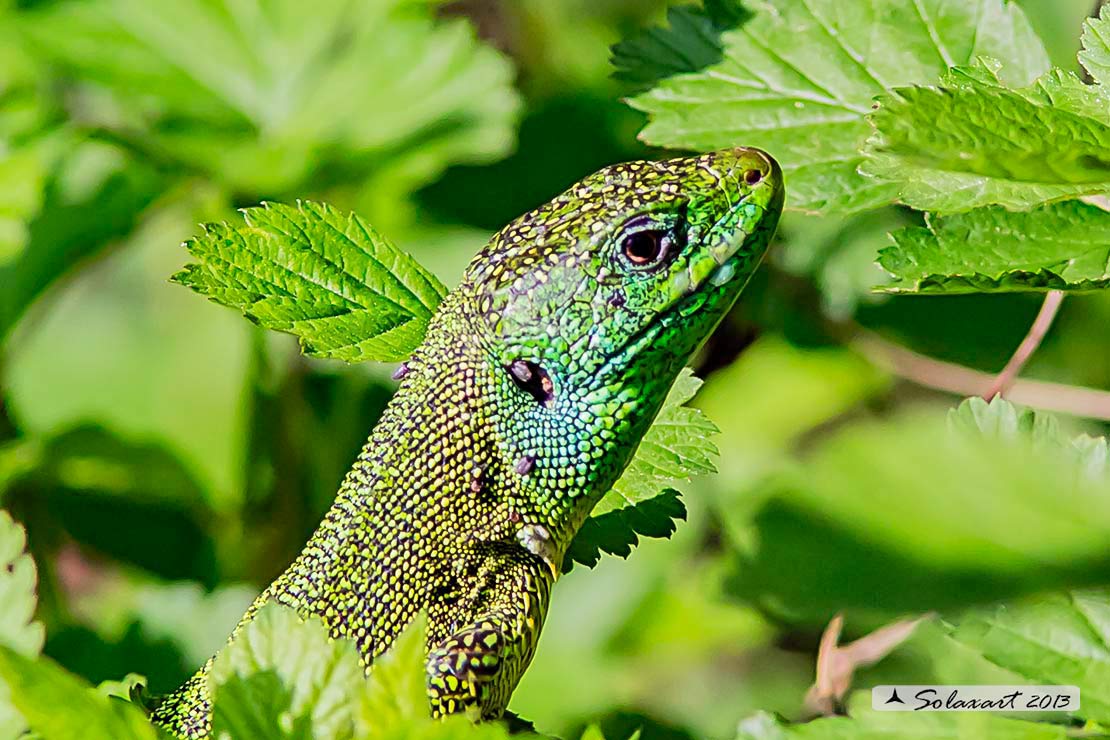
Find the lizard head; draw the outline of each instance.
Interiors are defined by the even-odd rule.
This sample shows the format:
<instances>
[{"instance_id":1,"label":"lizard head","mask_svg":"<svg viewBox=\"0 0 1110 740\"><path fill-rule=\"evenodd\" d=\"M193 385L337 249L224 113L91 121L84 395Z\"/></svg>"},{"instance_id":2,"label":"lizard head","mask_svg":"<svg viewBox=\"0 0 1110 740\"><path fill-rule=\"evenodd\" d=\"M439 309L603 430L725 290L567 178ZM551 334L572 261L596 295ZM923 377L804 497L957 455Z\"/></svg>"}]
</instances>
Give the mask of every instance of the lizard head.
<instances>
[{"instance_id":1,"label":"lizard head","mask_svg":"<svg viewBox=\"0 0 1110 740\"><path fill-rule=\"evenodd\" d=\"M781 170L772 158L758 149L734 148L686 158L618 164L591 174L548 203L512 222L494 237L469 266L459 289L477 309L475 332L515 387L509 391L519 404L507 414L518 428L513 443L524 453L537 429L570 436L583 455L601 455L579 440L598 434L608 439L607 472L586 464L587 488L608 486L628 461L615 451L634 449L681 368L727 312L764 255L781 213L784 195ZM580 470L581 460L572 454L568 459ZM579 493L581 480L568 487Z\"/></svg>"}]
</instances>

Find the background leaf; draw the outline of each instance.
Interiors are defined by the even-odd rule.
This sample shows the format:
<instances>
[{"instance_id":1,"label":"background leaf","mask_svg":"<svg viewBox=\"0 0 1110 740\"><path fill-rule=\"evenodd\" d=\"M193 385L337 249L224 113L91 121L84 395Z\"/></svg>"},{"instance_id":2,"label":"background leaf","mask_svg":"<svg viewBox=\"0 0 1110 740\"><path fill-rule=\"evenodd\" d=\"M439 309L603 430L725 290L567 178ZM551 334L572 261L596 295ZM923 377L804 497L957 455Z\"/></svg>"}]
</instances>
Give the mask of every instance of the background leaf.
<instances>
[{"instance_id":1,"label":"background leaf","mask_svg":"<svg viewBox=\"0 0 1110 740\"><path fill-rule=\"evenodd\" d=\"M4 341L25 311L57 280L83 261L108 248L114 240L135 227L139 212L151 202L162 183L158 173L148 166L130 160L114 148L100 144L57 142L62 150L44 163L42 153L21 149L14 156L33 156L43 169L41 201L32 215L25 211L20 228L23 247L0 261L0 281L6 288L0 292L0 341Z\"/></svg>"},{"instance_id":2,"label":"background leaf","mask_svg":"<svg viewBox=\"0 0 1110 740\"><path fill-rule=\"evenodd\" d=\"M31 150L23 150L0 158L0 192L4 193L0 202L0 266L18 258L28 240L26 223L41 209L43 188L46 172L39 155Z\"/></svg>"},{"instance_id":3,"label":"background leaf","mask_svg":"<svg viewBox=\"0 0 1110 740\"><path fill-rule=\"evenodd\" d=\"M1105 85L1110 83L1110 11L1103 5L1097 18L1088 19L1084 24L1084 30L1081 40L1081 50L1079 54L1079 61L1096 84Z\"/></svg>"},{"instance_id":4,"label":"background leaf","mask_svg":"<svg viewBox=\"0 0 1110 740\"><path fill-rule=\"evenodd\" d=\"M743 23L751 15L735 0L706 0L703 7L693 6L674 6L667 9L667 26L651 27L612 46L611 63L615 69L613 76L618 79L645 86L677 74L695 72L722 59L721 33Z\"/></svg>"},{"instance_id":5,"label":"background leaf","mask_svg":"<svg viewBox=\"0 0 1110 740\"><path fill-rule=\"evenodd\" d=\"M858 151L870 132L865 117L875 96L893 87L936 81L949 67L968 63L983 55L999 58L1016 81L1025 84L1049 66L1042 45L1017 5L994 0L958 2L951 0L898 0L879 7L861 0L764 1L750 6L755 16L741 28L724 35L724 61L699 73L670 79L630 101L635 108L647 112L651 120L640 136L650 144L705 151L739 144L760 146L772 152L781 164L789 185L787 207L809 210L853 211L890 202L897 192L890 184L864 178L855 172L862 159Z\"/></svg>"},{"instance_id":6,"label":"background leaf","mask_svg":"<svg viewBox=\"0 0 1110 740\"><path fill-rule=\"evenodd\" d=\"M1075 715L1097 722L1106 722L1110 714L1110 613L1110 596L1103 590L1046 595L1027 602L985 609L961 616L951 634L952 639L977 652L993 663L1018 675L1024 680L1045 685L1074 685L1080 688L1081 704Z\"/></svg>"},{"instance_id":7,"label":"background leaf","mask_svg":"<svg viewBox=\"0 0 1110 740\"><path fill-rule=\"evenodd\" d=\"M91 122L178 166L203 172L236 190L272 195L289 193L319 172L346 172L367 159L374 164L376 185L366 191L371 202L379 188L389 191L388 204L452 162L486 160L503 154L511 142L519 102L510 85L511 70L499 53L477 42L468 25L460 21L434 22L429 3L394 0L325 0L310 7L288 0L252 8L226 1L185 0L161 11L136 0L55 3L27 15L20 27L39 53L53 61L86 88L100 88L99 105L90 107ZM108 47L113 54L95 53Z\"/></svg>"},{"instance_id":8,"label":"background leaf","mask_svg":"<svg viewBox=\"0 0 1110 740\"><path fill-rule=\"evenodd\" d=\"M33 658L41 652L44 638L43 625L32 620L36 605L37 574L34 561L24 550L26 538L23 528L13 520L6 510L0 509L0 646L8 648L21 655ZM12 704L11 690L0 676L0 739L18 738L26 728L26 723Z\"/></svg>"},{"instance_id":9,"label":"background leaf","mask_svg":"<svg viewBox=\"0 0 1110 740\"><path fill-rule=\"evenodd\" d=\"M1027 432L1011 436L950 429L934 414L909 414L891 421L859 424L830 437L799 469L785 472L770 484L779 492L759 509L754 520L757 535L742 543L729 585L731 592L770 605L795 619L818 621L837 610L852 609L861 617L986 602L1068 584L1096 584L1110 572L1110 555L1104 533L1110 525L1105 476L1085 477L1075 465L1075 453L1063 445L1038 443ZM789 563L801 560L811 564L805 571L790 570ZM1039 536L1032 540L1024 534L1035 529Z\"/></svg>"},{"instance_id":10,"label":"background leaf","mask_svg":"<svg viewBox=\"0 0 1110 740\"><path fill-rule=\"evenodd\" d=\"M32 620L36 604L36 593L37 577L35 564L31 556L24 552L26 537L23 528L12 520L11 516L0 508L0 643L21 654L33 657L41 651L44 637L42 625Z\"/></svg>"},{"instance_id":11,"label":"background leaf","mask_svg":"<svg viewBox=\"0 0 1110 740\"><path fill-rule=\"evenodd\" d=\"M998 395L988 401L976 396L966 399L948 413L947 421L950 429L1007 441L1018 441L1027 439L1037 446L1058 445L1062 442L1063 436L1055 418L1049 415L1035 413L1032 409L1018 407Z\"/></svg>"}]
</instances>

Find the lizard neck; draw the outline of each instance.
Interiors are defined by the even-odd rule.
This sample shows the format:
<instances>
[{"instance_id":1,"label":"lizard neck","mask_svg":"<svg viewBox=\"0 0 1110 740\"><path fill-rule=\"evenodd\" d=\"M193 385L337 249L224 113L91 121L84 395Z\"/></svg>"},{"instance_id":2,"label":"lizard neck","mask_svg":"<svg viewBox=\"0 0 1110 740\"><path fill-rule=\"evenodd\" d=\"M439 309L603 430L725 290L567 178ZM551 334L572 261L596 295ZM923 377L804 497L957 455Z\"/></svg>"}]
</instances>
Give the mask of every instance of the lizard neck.
<instances>
[{"instance_id":1,"label":"lizard neck","mask_svg":"<svg viewBox=\"0 0 1110 740\"><path fill-rule=\"evenodd\" d=\"M643 396L634 385L589 390L557 386L551 405L541 404L516 384L488 336L474 325L465 295L451 294L440 307L420 348L410 358L399 388L341 486L335 502L299 557L263 596L321 616L334 634L354 637L367 663L385 649L419 610L428 611L430 641L446 638L474 575L467 570L483 560L482 552L516 552L519 559L536 558L556 578L571 540L594 505L619 477L662 400Z\"/></svg>"},{"instance_id":2,"label":"lizard neck","mask_svg":"<svg viewBox=\"0 0 1110 740\"><path fill-rule=\"evenodd\" d=\"M609 491L629 462L640 439L660 408L672 378L681 368L686 357L654 356L650 360L658 375L651 381L617 372L606 382L583 377L578 369L547 360L542 371L550 373L550 395L542 401L521 387L502 346L490 335L488 319L480 316L464 291L449 296L430 327L426 342L408 364L409 370L399 390L396 413L405 418L421 413L421 407L431 399L466 417L467 426L457 435L473 446L472 468L457 487L482 494L481 500L465 503L492 512L488 531L505 537L507 522L509 538L545 560L556 577L571 541L598 501Z\"/></svg>"},{"instance_id":3,"label":"lizard neck","mask_svg":"<svg viewBox=\"0 0 1110 740\"><path fill-rule=\"evenodd\" d=\"M436 536L461 541L516 543L545 560L556 576L569 544L596 503L609 491L628 463L639 440L661 405L663 394L647 393L640 383L623 381L600 388L567 386L554 367L556 389L550 403L544 405L519 387L502 359L500 349L473 317L465 294L450 294L432 321L425 341L409 360L401 384L339 492L335 509L356 513L387 508L405 513L386 526L404 528L408 516L448 517L435 531Z\"/></svg>"}]
</instances>

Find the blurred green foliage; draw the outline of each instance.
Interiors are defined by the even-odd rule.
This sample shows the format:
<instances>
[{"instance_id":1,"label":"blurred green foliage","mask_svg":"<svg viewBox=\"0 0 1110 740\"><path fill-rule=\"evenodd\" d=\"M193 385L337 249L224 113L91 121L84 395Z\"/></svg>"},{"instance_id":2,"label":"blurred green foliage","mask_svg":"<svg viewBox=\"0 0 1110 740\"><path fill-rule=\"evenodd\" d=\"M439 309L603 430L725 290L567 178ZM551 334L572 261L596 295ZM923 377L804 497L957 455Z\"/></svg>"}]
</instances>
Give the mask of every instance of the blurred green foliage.
<instances>
[{"instance_id":1,"label":"blurred green foliage","mask_svg":"<svg viewBox=\"0 0 1110 740\"><path fill-rule=\"evenodd\" d=\"M611 740L735 736L744 737L1063 737L1064 727L996 718L905 717L869 712L866 694L848 699L852 716L787 726L804 715L821 627L843 611L851 638L908 613L942 611L885 661L856 675L857 689L881 682L1072 682L1084 686L1084 720L1108 722L1106 585L1110 580L1105 452L1103 411L1048 427L1005 406L966 406L946 423L955 400L934 364L889 365L874 341L992 374L1004 365L1037 312L1038 298L1022 294L903 296L870 292L892 278L874 264L890 233L911 248L882 261L909 290L1104 286L1107 226L1093 205L1053 204L1054 225L985 209L939 217L888 204L895 189L857 175L875 83L844 93L852 118L804 137L761 131L749 108L705 109L700 120L663 92L725 85L703 68L754 44L735 2L667 8L664 0L401 0L148 3L134 0L0 0L0 505L26 528L38 600L21 533L0 521L1 671L20 666L37 677L16 703L30 722L60 701L82 701L86 716L116 737L149 736L132 707L81 687L95 683L140 672L153 692L169 690L218 647L255 592L285 567L311 532L394 387L389 367L305 358L288 336L271 334L165 280L185 264L197 222L230 220L236 207L309 197L358 214L451 286L489 232L603 164L661 153L636 140L647 119L620 99L667 114L649 127L647 141L682 146L763 144L791 168L793 203L828 213L788 212L769 262L696 362L705 384L694 403L720 428L718 474L697 479L683 497L686 517L670 540L642 539L628 561L606 556L560 580L536 658L509 707L545 733L576 738L589 725ZM1110 390L1110 295L1072 294L1022 377ZM987 50L1034 78L1052 64L1073 74L1089 0L982 1L1014 30ZM298 704L305 689L278 656L252 666L230 657L221 727L271 719L242 713L259 696L311 724L322 720ZM916 47L891 84L937 85L946 62L928 45ZM952 141L904 139L905 176L950 160ZM374 690L333 676L355 724ZM1054 176L1099 187L1097 156ZM970 234L988 235L994 261L960 250ZM0 739L23 724L0 697ZM868 62L881 78L896 63L878 47ZM666 493L653 503L676 520L683 504ZM715 130L688 136L676 122L706 120ZM897 134L899 122L922 109L885 109ZM989 167L1014 165L1003 151L983 158ZM1105 57L1087 52L1088 70L1098 78ZM953 254L976 275L951 276ZM810 47L804 70L822 69Z\"/></svg>"}]
</instances>

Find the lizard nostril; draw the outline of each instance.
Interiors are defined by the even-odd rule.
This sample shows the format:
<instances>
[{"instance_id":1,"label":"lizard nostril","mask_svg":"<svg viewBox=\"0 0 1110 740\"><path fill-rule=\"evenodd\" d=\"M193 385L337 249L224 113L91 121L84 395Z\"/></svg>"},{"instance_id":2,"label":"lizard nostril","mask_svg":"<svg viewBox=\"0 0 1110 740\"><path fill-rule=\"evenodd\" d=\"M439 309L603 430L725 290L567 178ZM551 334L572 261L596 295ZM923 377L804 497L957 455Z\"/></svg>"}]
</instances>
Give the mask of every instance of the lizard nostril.
<instances>
[{"instance_id":1,"label":"lizard nostril","mask_svg":"<svg viewBox=\"0 0 1110 740\"><path fill-rule=\"evenodd\" d=\"M754 185L759 183L763 177L763 173L757 169L749 169L744 172L743 177L745 182L749 185Z\"/></svg>"},{"instance_id":2,"label":"lizard nostril","mask_svg":"<svg viewBox=\"0 0 1110 740\"><path fill-rule=\"evenodd\" d=\"M529 394L539 403L549 409L553 403L553 382L546 370L535 362L523 360L516 360L507 367L510 374L517 386Z\"/></svg>"}]
</instances>

